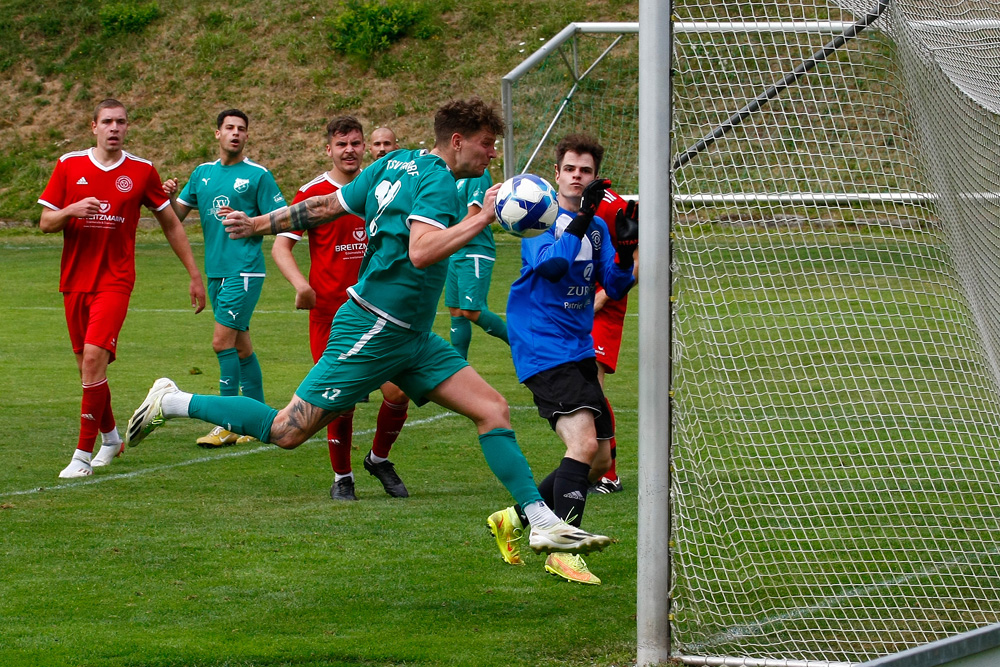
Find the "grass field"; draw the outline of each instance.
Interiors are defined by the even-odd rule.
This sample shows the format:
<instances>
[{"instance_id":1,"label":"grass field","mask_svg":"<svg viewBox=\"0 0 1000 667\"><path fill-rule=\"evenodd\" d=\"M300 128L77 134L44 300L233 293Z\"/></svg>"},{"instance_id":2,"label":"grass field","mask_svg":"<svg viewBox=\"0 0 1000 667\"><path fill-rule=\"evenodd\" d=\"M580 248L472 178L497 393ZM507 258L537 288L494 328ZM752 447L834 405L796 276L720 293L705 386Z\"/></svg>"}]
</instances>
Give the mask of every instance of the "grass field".
<instances>
[{"instance_id":1,"label":"grass field","mask_svg":"<svg viewBox=\"0 0 1000 667\"><path fill-rule=\"evenodd\" d=\"M434 406L414 408L392 456L412 495L408 500L390 499L359 464L369 445L377 404L358 406L355 463L360 503L334 504L328 497L332 477L324 441L316 439L289 453L266 444L206 452L193 444L207 429L199 421L174 421L88 480L58 480L76 442L80 388L57 289L61 239L26 230L0 235L0 442L5 460L0 480L0 665L29 665L621 665L634 661L636 578L636 324L629 319L621 371L608 382L609 395L616 405L625 493L595 498L588 505L586 526L614 537L618 543L588 561L605 585L585 588L558 581L543 572L541 557L529 555L527 568L504 566L484 525L487 514L512 502L485 465L471 423ZM218 368L210 345L212 315L188 313L185 274L159 233L140 232L137 251L138 282L109 379L120 428L155 378L166 374L190 391L216 393ZM284 405L309 367L306 314L293 310L293 292L268 259L270 275L254 319L253 332L270 403ZM539 479L555 466L563 450L533 409L528 391L517 385L507 348L476 329L469 361L508 398L520 442ZM507 289L517 270L517 244L501 237L491 307L504 313ZM436 325L441 333L448 327L442 306Z\"/></svg>"}]
</instances>

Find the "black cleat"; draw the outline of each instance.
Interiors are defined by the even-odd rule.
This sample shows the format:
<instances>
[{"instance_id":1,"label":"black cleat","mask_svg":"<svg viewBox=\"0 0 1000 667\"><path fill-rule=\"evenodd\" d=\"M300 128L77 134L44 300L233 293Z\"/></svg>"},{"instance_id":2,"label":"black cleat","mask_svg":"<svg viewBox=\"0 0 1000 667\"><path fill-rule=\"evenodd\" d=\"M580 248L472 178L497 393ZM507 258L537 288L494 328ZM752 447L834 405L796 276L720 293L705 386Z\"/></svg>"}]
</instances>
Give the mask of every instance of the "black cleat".
<instances>
[{"instance_id":1,"label":"black cleat","mask_svg":"<svg viewBox=\"0 0 1000 667\"><path fill-rule=\"evenodd\" d=\"M337 481L335 481L331 488L330 493L332 499L342 501L356 501L358 500L355 494L355 487L353 477L345 477Z\"/></svg>"},{"instance_id":2,"label":"black cleat","mask_svg":"<svg viewBox=\"0 0 1000 667\"><path fill-rule=\"evenodd\" d=\"M394 466L391 461L387 460L376 464L370 459L371 453L365 456L363 463L364 467L371 475L376 477L382 484L386 493L392 497L401 498L405 498L409 496L408 492L402 480L395 471Z\"/></svg>"},{"instance_id":3,"label":"black cleat","mask_svg":"<svg viewBox=\"0 0 1000 667\"><path fill-rule=\"evenodd\" d=\"M601 480L588 488L588 495L593 494L609 494L621 492L623 491L623 485L619 479L613 480L603 477L602 476Z\"/></svg>"}]
</instances>

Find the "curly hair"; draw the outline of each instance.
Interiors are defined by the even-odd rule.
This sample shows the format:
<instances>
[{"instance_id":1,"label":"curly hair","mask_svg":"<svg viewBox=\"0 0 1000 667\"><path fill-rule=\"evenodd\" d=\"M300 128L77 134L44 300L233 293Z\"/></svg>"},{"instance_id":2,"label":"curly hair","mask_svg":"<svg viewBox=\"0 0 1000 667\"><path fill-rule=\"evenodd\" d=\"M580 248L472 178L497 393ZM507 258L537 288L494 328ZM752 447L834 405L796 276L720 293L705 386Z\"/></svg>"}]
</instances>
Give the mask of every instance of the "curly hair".
<instances>
[{"instance_id":1,"label":"curly hair","mask_svg":"<svg viewBox=\"0 0 1000 667\"><path fill-rule=\"evenodd\" d=\"M485 129L491 131L499 137L504 133L504 122L494 105L488 104L478 97L473 97L468 100L453 100L440 107L435 114L434 125L435 145L445 145L454 133L458 133L467 136Z\"/></svg>"},{"instance_id":2,"label":"curly hair","mask_svg":"<svg viewBox=\"0 0 1000 667\"><path fill-rule=\"evenodd\" d=\"M556 166L561 168L563 159L566 153L571 151L578 154L589 154L593 157L595 170L595 174L599 174L604 152L604 148L597 139L589 135L582 133L574 133L566 136L557 144L556 151Z\"/></svg>"}]
</instances>

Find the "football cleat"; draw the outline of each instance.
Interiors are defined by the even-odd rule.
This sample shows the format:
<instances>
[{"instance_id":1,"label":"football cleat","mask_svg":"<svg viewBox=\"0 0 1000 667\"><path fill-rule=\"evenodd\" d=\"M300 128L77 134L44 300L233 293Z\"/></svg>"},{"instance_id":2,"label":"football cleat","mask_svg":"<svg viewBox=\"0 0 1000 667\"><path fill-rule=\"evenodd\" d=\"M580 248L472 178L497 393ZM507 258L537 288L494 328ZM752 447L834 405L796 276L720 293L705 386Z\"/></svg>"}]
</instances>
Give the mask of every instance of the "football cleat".
<instances>
[{"instance_id":1,"label":"football cleat","mask_svg":"<svg viewBox=\"0 0 1000 667\"><path fill-rule=\"evenodd\" d=\"M259 442L259 440L253 436L247 435L239 435L235 443L238 445L247 444L255 442Z\"/></svg>"},{"instance_id":2,"label":"football cleat","mask_svg":"<svg viewBox=\"0 0 1000 667\"><path fill-rule=\"evenodd\" d=\"M355 485L352 477L345 477L335 481L330 490L330 495L333 500L348 501L357 501L358 499L355 494Z\"/></svg>"},{"instance_id":3,"label":"football cleat","mask_svg":"<svg viewBox=\"0 0 1000 667\"><path fill-rule=\"evenodd\" d=\"M588 495L593 494L608 494L623 492L623 486L620 479L611 480L603 476L599 481L588 488Z\"/></svg>"},{"instance_id":4,"label":"football cleat","mask_svg":"<svg viewBox=\"0 0 1000 667\"><path fill-rule=\"evenodd\" d=\"M513 506L505 509L495 512L488 517L487 521L488 527L495 539L502 558L506 563L514 565L523 565L524 561L520 557L519 541L523 536L523 528L522 524Z\"/></svg>"},{"instance_id":5,"label":"football cleat","mask_svg":"<svg viewBox=\"0 0 1000 667\"><path fill-rule=\"evenodd\" d=\"M78 459L74 456L70 464L59 473L59 478L67 479L85 477L93 474L92 466L89 462Z\"/></svg>"},{"instance_id":6,"label":"football cleat","mask_svg":"<svg viewBox=\"0 0 1000 667\"><path fill-rule=\"evenodd\" d=\"M552 553L547 557L544 567L546 571L553 575L571 582L590 585L601 585L601 580L590 571L582 557L574 554Z\"/></svg>"},{"instance_id":7,"label":"football cleat","mask_svg":"<svg viewBox=\"0 0 1000 667\"><path fill-rule=\"evenodd\" d=\"M100 467L109 465L113 460L124 452L125 444L123 441L117 443L103 444L95 457L91 460L91 467Z\"/></svg>"},{"instance_id":8,"label":"football cleat","mask_svg":"<svg viewBox=\"0 0 1000 667\"><path fill-rule=\"evenodd\" d=\"M159 378L152 386L143 402L129 420L124 441L129 447L137 446L142 440L157 428L166 422L162 412L161 404L163 395L179 391L178 387L169 378Z\"/></svg>"},{"instance_id":9,"label":"football cleat","mask_svg":"<svg viewBox=\"0 0 1000 667\"><path fill-rule=\"evenodd\" d=\"M196 440L196 444L204 448L218 448L233 445L238 443L241 436L226 429L220 426L216 426L206 435Z\"/></svg>"},{"instance_id":10,"label":"football cleat","mask_svg":"<svg viewBox=\"0 0 1000 667\"><path fill-rule=\"evenodd\" d=\"M592 534L562 521L548 528L542 528L532 525L529 536L529 547L537 553L550 553L554 552L563 553L575 553L584 554L602 550L612 542L607 536Z\"/></svg>"},{"instance_id":11,"label":"football cleat","mask_svg":"<svg viewBox=\"0 0 1000 667\"><path fill-rule=\"evenodd\" d=\"M401 498L405 498L409 496L408 492L402 480L395 471L394 466L391 461L387 460L376 464L370 459L371 451L365 457L363 463L364 467L371 475L376 477L382 484L386 493L392 497Z\"/></svg>"}]
</instances>

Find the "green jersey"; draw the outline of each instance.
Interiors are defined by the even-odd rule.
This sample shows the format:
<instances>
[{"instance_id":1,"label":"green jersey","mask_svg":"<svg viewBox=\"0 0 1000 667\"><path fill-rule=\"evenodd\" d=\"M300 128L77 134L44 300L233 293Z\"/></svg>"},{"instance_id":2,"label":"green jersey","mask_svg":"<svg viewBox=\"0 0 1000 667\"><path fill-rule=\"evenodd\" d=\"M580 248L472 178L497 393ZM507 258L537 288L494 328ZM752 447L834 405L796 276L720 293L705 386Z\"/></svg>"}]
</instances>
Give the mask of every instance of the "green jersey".
<instances>
[{"instance_id":1,"label":"green jersey","mask_svg":"<svg viewBox=\"0 0 1000 667\"><path fill-rule=\"evenodd\" d=\"M485 192L493 183L491 175L487 169L481 177L461 179L456 182L457 189L460 199L465 203L466 209L474 204L482 209ZM491 227L487 226L476 236L467 243L456 255L477 254L485 254L495 258L495 243Z\"/></svg>"},{"instance_id":2,"label":"green jersey","mask_svg":"<svg viewBox=\"0 0 1000 667\"><path fill-rule=\"evenodd\" d=\"M251 217L272 212L287 205L271 173L264 167L244 157L241 162L226 167L218 160L198 166L176 200L185 206L198 209L205 242L205 273L210 278L223 278L245 275L264 276L265 264L261 249L262 237L252 237L236 240L230 239L221 222L226 217L217 211L226 205Z\"/></svg>"},{"instance_id":3,"label":"green jersey","mask_svg":"<svg viewBox=\"0 0 1000 667\"><path fill-rule=\"evenodd\" d=\"M358 283L348 289L349 294L364 308L398 326L424 332L431 330L448 269L447 259L420 270L411 263L408 253L411 223L418 222L445 229L461 221L467 212L463 200L459 199L454 177L444 160L435 155L417 150L400 149L389 154L362 171L353 181L336 192L339 200L348 211L365 219L369 242L361 267Z\"/></svg>"}]
</instances>

